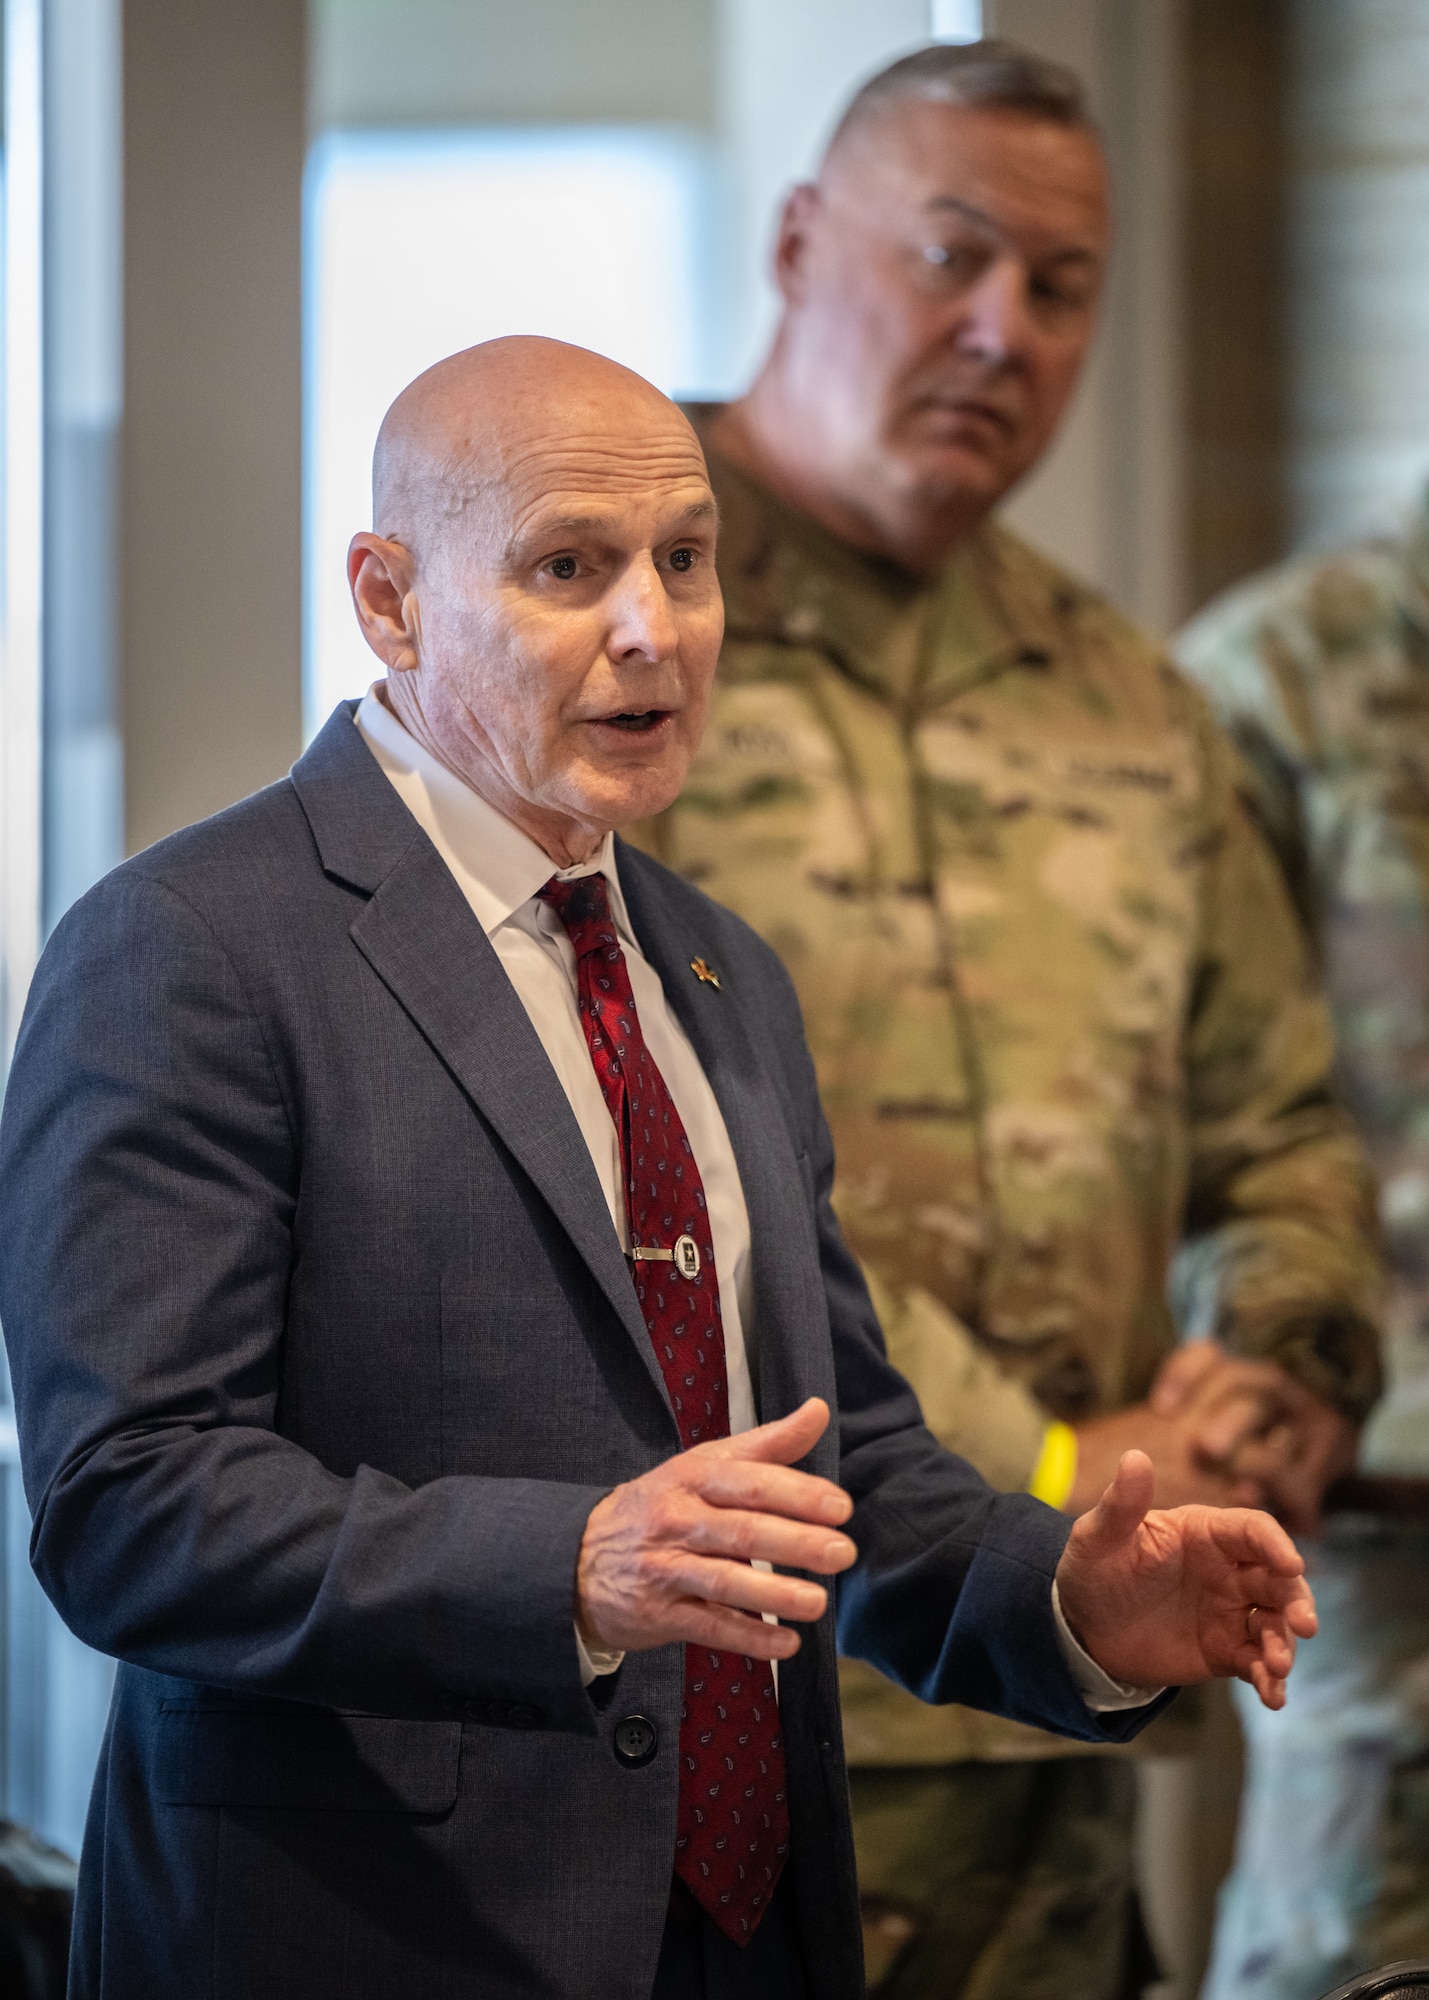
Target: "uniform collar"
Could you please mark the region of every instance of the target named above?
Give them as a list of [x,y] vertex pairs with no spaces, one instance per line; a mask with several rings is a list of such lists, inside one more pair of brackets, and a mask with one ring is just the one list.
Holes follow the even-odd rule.
[[697,405],[687,410],[703,444],[721,515],[720,577],[726,601],[727,635],[736,640],[818,651],[864,689],[901,706],[931,707],[1013,665],[1049,665],[1068,644],[1067,624],[1077,593],[1005,530],[987,523],[960,545],[934,579],[922,579],[850,546],[782,501],[748,472],[721,455],[709,436],[719,405]]
[[371,687],[356,712],[355,723],[374,758],[449,869],[489,938],[553,876],[566,881],[600,871],[607,880],[612,915],[624,940],[633,941],[616,865],[613,835],[608,834],[594,858],[573,868],[558,869],[543,849],[424,748],[402,724],[380,696],[381,681]]

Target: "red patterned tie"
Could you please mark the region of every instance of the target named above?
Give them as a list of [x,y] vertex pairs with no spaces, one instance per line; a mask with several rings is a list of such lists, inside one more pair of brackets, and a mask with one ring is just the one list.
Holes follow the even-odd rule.
[[[632,1251],[657,1249],[663,1256],[633,1260],[635,1286],[685,1448],[730,1433],[724,1343],[706,1200],[691,1146],[671,1095],[644,1041],[602,874],[551,880],[539,893],[564,923],[577,957],[579,1011],[594,1066],[619,1138]],[[737,1944],[748,1943],[768,1905],[787,1856],[789,1839],[784,1756],[772,1672],[768,1663],[691,1645],[686,1650],[675,1871],[722,1930]]]

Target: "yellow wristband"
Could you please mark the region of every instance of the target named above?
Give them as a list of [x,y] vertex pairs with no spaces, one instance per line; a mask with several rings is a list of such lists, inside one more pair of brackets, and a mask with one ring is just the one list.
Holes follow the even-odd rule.
[[1032,1496],[1057,1509],[1063,1508],[1071,1494],[1077,1470],[1078,1448],[1076,1433],[1068,1424],[1053,1421],[1047,1428],[1039,1456],[1027,1489]]

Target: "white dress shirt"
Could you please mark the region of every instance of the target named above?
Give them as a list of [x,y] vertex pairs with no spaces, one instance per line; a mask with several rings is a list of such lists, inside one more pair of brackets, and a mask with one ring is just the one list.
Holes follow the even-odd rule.
[[[641,1029],[686,1129],[706,1196],[724,1332],[731,1435],[757,1423],[747,1342],[750,1325],[750,1231],[737,1163],[714,1092],[631,929],[609,834],[593,859],[572,868],[557,869],[546,852],[418,743],[386,705],[379,680],[357,708],[356,724],[371,753],[448,868],[495,950],[539,1038],[577,1120],[623,1249],[630,1248],[618,1135],[605,1103],[579,1016],[576,957],[563,923],[536,892],[554,875],[563,881],[598,872],[606,877],[610,908],[624,952]],[[1111,1681],[1075,1641],[1064,1619],[1053,1583],[1053,1610],[1068,1663],[1089,1707],[1097,1712],[1143,1705],[1153,1694]],[[576,1633],[583,1680],[616,1670],[624,1655],[588,1649]]]

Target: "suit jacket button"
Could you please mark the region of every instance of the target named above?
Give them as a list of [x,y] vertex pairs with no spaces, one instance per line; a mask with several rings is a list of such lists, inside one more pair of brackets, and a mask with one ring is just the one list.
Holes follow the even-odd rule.
[[613,1738],[615,1754],[618,1761],[629,1768],[639,1768],[650,1763],[658,1752],[658,1731],[654,1722],[642,1715],[631,1715],[621,1720],[615,1727]]
[[541,1728],[544,1718],[543,1710],[533,1705],[518,1703],[511,1706],[508,1718],[509,1727],[523,1730]]

